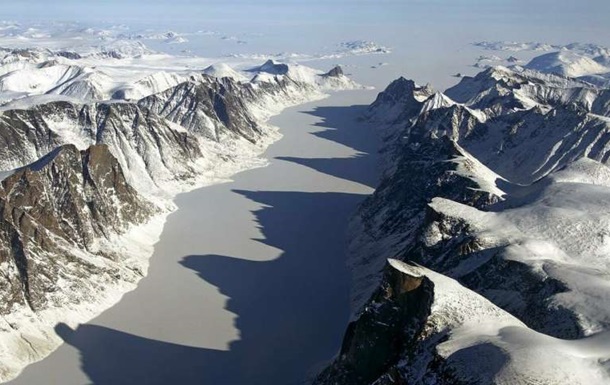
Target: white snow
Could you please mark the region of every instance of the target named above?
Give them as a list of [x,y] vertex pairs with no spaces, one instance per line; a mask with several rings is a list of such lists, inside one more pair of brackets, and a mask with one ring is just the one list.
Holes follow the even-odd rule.
[[153,73],[135,81],[135,82],[115,88],[113,96],[120,95],[122,99],[131,100],[137,100],[153,94],[159,93],[188,80],[187,74],[177,73],[173,73],[165,71],[161,71]]
[[473,43],[473,45],[487,50],[496,51],[511,51],[515,52],[524,51],[570,51],[589,56],[600,56],[610,53],[609,49],[601,45],[588,43],[553,44],[541,42],[527,42],[505,41],[482,41],[480,42]]
[[454,144],[462,154],[462,156],[455,157],[452,161],[458,165],[456,172],[456,174],[463,176],[472,180],[478,184],[481,191],[484,191],[501,198],[505,195],[504,191],[497,187],[498,183],[506,180],[491,170],[470,154],[456,143]]
[[9,170],[11,171],[0,171],[0,181],[4,180],[5,179],[14,173],[14,170]]
[[606,73],[610,72],[610,68],[604,66],[586,56],[567,50],[562,50],[557,52],[549,53],[539,56],[530,61],[525,67],[531,69],[549,73],[554,73],[570,77],[579,77],[587,75],[593,75]]
[[[551,175],[529,188],[538,189],[530,193],[532,197],[515,207],[496,212],[485,212],[445,199],[435,198],[430,205],[434,210],[453,218],[459,218],[469,224],[478,238],[489,247],[504,247],[503,258],[526,264],[539,273],[564,283],[570,291],[554,295],[551,306],[563,306],[578,316],[580,325],[588,336],[610,328],[610,303],[606,298],[610,284],[610,261],[608,257],[610,250],[610,209],[606,206],[610,198],[609,172],[606,166],[587,158]],[[510,195],[507,199],[507,207],[512,207]]]
[[476,293],[460,285],[457,281],[420,266],[411,266],[397,260],[389,260],[390,265],[405,274],[418,277],[425,276],[434,283],[434,297],[431,314],[426,323],[425,332],[427,336],[448,333],[449,339],[439,344],[436,349],[438,354],[446,360],[454,375],[460,380],[475,383],[492,383],[502,385],[512,385],[522,383],[557,385],[568,383],[573,384],[601,384],[610,381],[610,377],[604,368],[604,364],[610,357],[610,332],[605,332],[578,340],[563,340],[547,336],[530,329],[519,320]]
[[76,66],[56,65],[40,68],[26,68],[10,72],[0,77],[0,92],[6,92],[6,91],[43,94],[74,79],[83,73],[83,69]]
[[[483,41],[472,44],[485,50],[533,53],[537,53],[525,67],[531,69],[547,73],[557,74],[564,76],[577,78],[582,77],[586,80],[605,85],[607,84],[607,75],[610,71],[610,49],[600,45],[592,44],[574,43],[562,45],[558,44],[549,44],[537,42],[507,42],[499,41],[493,42]],[[496,55],[481,55],[476,62],[475,67],[486,68],[499,64],[504,61]],[[512,56],[505,60],[507,64],[511,65],[520,60]],[[538,54],[542,51],[549,53]]]
[[212,76],[216,78],[221,78],[226,77],[231,78],[238,81],[246,81],[247,79],[245,75],[239,72],[234,69],[229,65],[225,63],[216,63],[205,68],[203,71],[206,75]]
[[420,113],[424,113],[433,110],[441,108],[449,107],[453,105],[458,104],[452,100],[444,94],[439,92],[435,92],[433,96],[427,99],[425,99],[424,104],[422,108]]

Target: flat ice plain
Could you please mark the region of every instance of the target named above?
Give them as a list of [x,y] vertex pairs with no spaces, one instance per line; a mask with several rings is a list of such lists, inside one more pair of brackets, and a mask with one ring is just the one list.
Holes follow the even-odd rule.
[[345,265],[347,220],[360,201],[373,190],[377,179],[376,134],[356,119],[376,94],[370,91],[348,91],[334,94],[324,100],[288,109],[270,122],[282,128],[283,138],[271,146],[265,155],[270,161],[270,166],[238,173],[231,182],[203,188],[176,197],[178,210],[169,217],[150,264],[149,274],[115,306],[76,330],[60,324],[56,330],[66,343],[44,360],[29,366],[12,384],[226,384],[300,384],[316,366],[331,358],[339,349],[349,312],[349,273]]

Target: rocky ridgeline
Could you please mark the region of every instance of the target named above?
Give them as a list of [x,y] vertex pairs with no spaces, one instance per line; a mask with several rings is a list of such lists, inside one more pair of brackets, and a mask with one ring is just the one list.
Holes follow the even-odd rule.
[[[601,364],[605,353],[587,359],[566,341],[588,337],[588,341],[606,338],[597,334],[610,326],[608,313],[594,304],[607,286],[607,260],[603,260],[604,241],[593,234],[604,229],[607,219],[604,198],[610,196],[609,169],[604,165],[610,157],[608,91],[577,80],[522,69],[491,68],[473,78],[467,77],[443,94],[401,78],[392,83],[369,108],[368,119],[377,123],[385,140],[386,173],[374,194],[364,202],[353,219],[350,266],[353,274],[353,314],[339,355],[313,382],[317,384],[511,384],[520,382],[553,384],[572,383],[586,384],[609,376]],[[407,272],[420,268],[388,266],[387,257],[425,266],[420,275]],[[511,339],[504,334],[507,326],[529,337]],[[561,369],[547,363],[542,356],[565,364]],[[604,283],[599,286],[584,286],[583,279]],[[460,333],[469,325],[466,342]],[[545,354],[531,353],[544,348]]]
[[[288,105],[296,104],[321,95],[321,90],[356,86],[343,75],[338,75],[319,84],[295,80],[289,74],[273,75],[268,79],[254,83],[237,81],[227,77],[219,79],[204,75],[191,76],[189,80],[163,91],[135,101],[105,102],[80,104],[64,101],[59,101],[36,105],[27,109],[11,109],[0,114],[0,144],[8,152],[0,158],[0,169],[9,170],[35,161],[62,144],[74,143],[81,149],[93,144],[107,144],[125,171],[128,181],[138,190],[160,194],[178,191],[196,182],[205,171],[214,168],[214,158],[221,157],[225,161],[241,153],[255,155],[277,134],[263,123],[268,115]],[[218,144],[215,154],[210,152],[212,144]]]

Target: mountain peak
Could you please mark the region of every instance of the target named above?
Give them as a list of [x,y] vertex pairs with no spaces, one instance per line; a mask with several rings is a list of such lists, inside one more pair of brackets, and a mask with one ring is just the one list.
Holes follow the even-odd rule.
[[239,73],[226,63],[216,63],[205,68],[203,71],[204,74],[220,79],[226,77],[234,79],[234,80],[243,81],[245,80],[245,77]]
[[434,92],[430,86],[428,85],[422,87],[417,85],[413,80],[409,80],[403,77],[400,77],[389,84],[386,89],[378,94],[377,98],[373,104],[369,107],[367,114],[370,119],[388,122],[394,121],[400,116],[405,117],[405,114],[411,117],[415,117],[421,110],[423,104]]
[[610,68],[606,67],[594,60],[586,56],[567,50],[560,50],[562,51],[548,53],[537,57],[531,60],[526,66],[527,68],[547,73],[552,73],[569,77],[578,77],[587,75],[600,74],[610,72]]
[[271,59],[269,59],[262,65],[255,70],[258,72],[265,72],[274,75],[286,75],[289,71],[289,66],[286,64],[277,62]]
[[331,77],[339,77],[345,75],[341,66],[337,65],[325,74],[322,76]]

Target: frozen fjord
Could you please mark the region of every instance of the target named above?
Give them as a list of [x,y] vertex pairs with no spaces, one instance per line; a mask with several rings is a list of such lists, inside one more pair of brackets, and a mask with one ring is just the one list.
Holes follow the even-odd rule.
[[273,384],[300,383],[314,366],[332,357],[338,349],[349,312],[349,276],[344,259],[348,216],[376,183],[375,134],[356,120],[361,109],[375,97],[372,91],[350,91],[333,94],[330,98],[287,110],[270,122],[280,127],[284,137],[267,150],[270,166],[237,174],[233,182],[206,187],[177,197],[179,209],[169,217],[152,259],[148,276],[115,306],[75,331],[60,325],[56,330],[67,342],[46,359],[30,366],[12,383],[112,384],[143,383],[258,383]]

